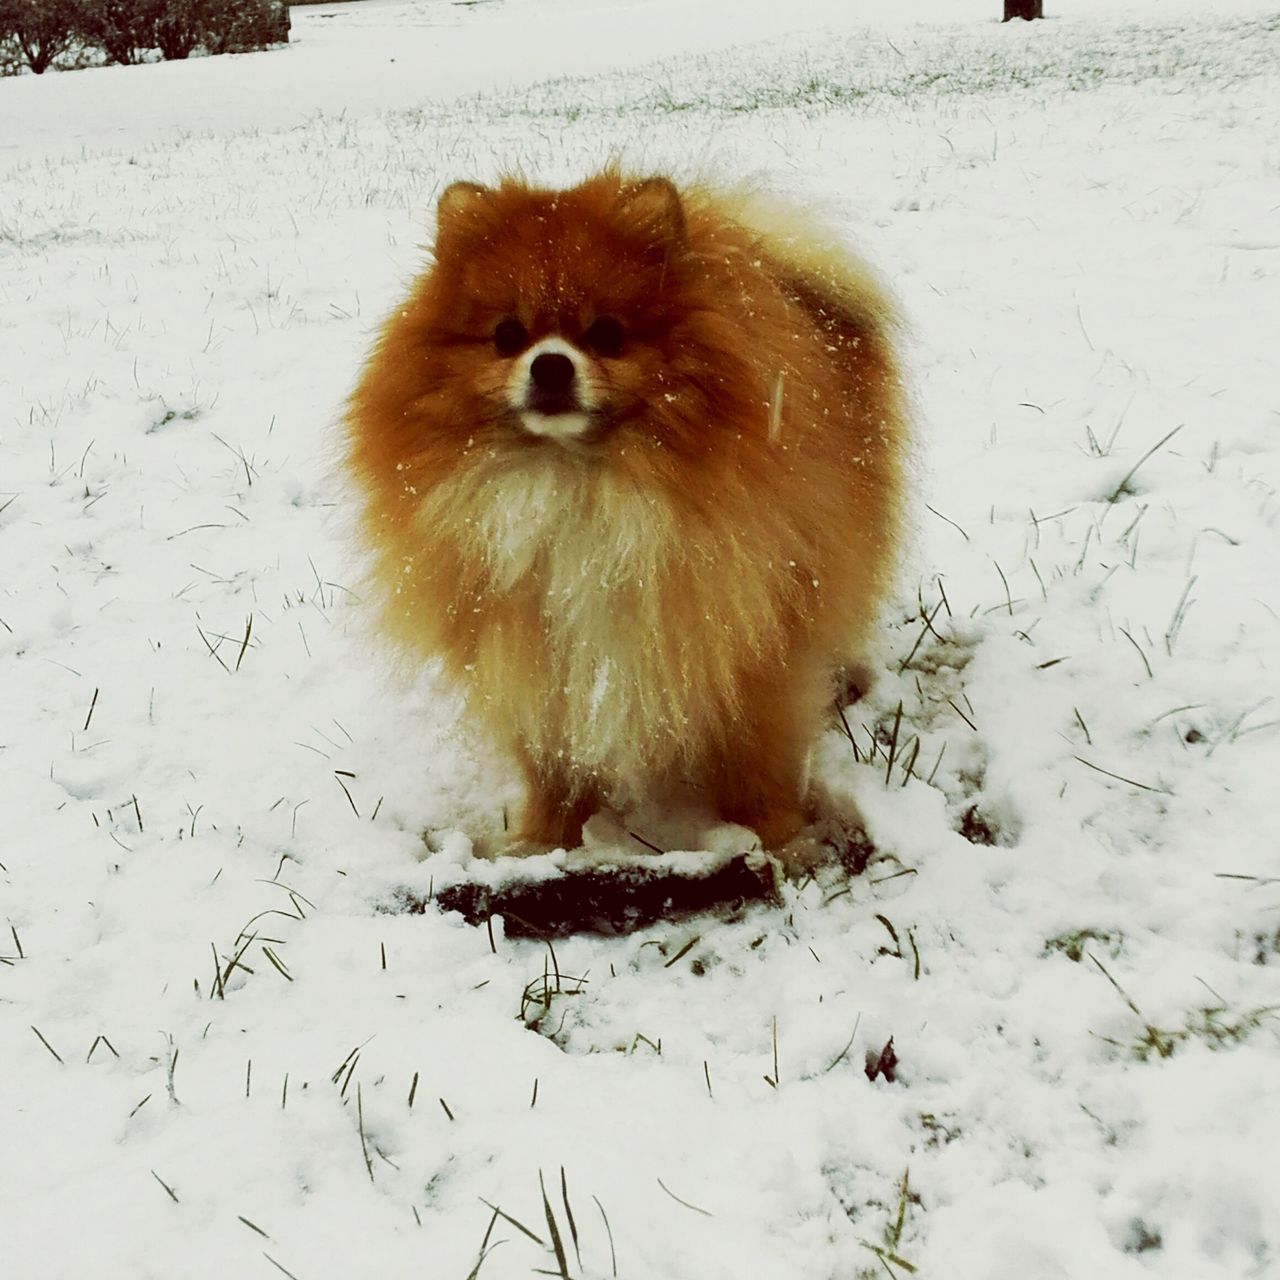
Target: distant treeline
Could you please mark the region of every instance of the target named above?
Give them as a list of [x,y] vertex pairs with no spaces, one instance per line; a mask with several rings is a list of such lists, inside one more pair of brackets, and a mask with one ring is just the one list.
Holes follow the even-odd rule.
[[132,64],[156,58],[183,59],[194,53],[217,54],[254,50],[289,41],[290,18],[285,0],[0,0],[0,74],[16,74],[25,67],[40,75],[50,68],[72,69],[105,63]]

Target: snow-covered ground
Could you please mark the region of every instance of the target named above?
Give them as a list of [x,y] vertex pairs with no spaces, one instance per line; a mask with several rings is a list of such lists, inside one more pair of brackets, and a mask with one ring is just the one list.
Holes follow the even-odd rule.
[[[261,55],[0,81],[0,1071],[0,1258],[6,1275],[29,1277],[517,1277],[541,1270],[578,1276],[660,1280],[832,1280],[917,1274],[968,1280],[1280,1277],[1280,697],[1280,378],[1280,21],[1259,3],[1081,2],[1042,24],[997,24],[997,0],[861,6],[523,0],[466,7],[422,1],[294,11],[294,45]],[[336,455],[340,405],[379,320],[417,269],[439,185],[513,167],[567,181],[619,152],[636,167],[751,177],[827,211],[895,282],[907,311],[922,438],[915,551],[885,628],[880,682],[847,716],[861,760],[836,730],[819,744],[818,781],[859,806],[877,853],[863,877],[790,887],[783,908],[538,945],[395,904],[466,872],[464,833],[494,826],[518,794],[502,764],[466,741],[446,690],[391,677],[350,593],[357,571]],[[892,1037],[896,1070],[868,1072]]]

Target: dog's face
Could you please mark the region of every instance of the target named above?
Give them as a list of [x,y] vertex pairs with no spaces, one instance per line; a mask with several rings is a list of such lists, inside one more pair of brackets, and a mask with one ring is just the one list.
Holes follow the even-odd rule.
[[545,443],[588,454],[624,447],[629,442],[673,446],[681,453],[705,449],[711,393],[702,370],[712,366],[721,378],[733,374],[735,354],[718,348],[705,295],[708,283],[706,265],[689,252],[681,196],[665,178],[629,183],[611,174],[565,192],[537,191],[509,181],[494,189],[457,182],[439,198],[435,262],[426,294],[431,381],[456,409],[444,425],[495,447],[525,447]]

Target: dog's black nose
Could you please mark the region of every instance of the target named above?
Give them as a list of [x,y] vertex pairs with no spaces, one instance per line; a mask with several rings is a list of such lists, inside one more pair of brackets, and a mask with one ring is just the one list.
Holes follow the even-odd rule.
[[575,376],[574,362],[565,354],[553,352],[544,352],[534,359],[530,368],[531,381],[539,391],[554,395],[565,392],[573,383]]

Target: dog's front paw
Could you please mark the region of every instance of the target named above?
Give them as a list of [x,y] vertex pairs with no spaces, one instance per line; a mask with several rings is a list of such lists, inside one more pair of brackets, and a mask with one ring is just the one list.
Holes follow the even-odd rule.
[[493,843],[484,855],[490,858],[504,857],[524,858],[550,854],[564,849],[564,845],[520,835],[516,835]]

